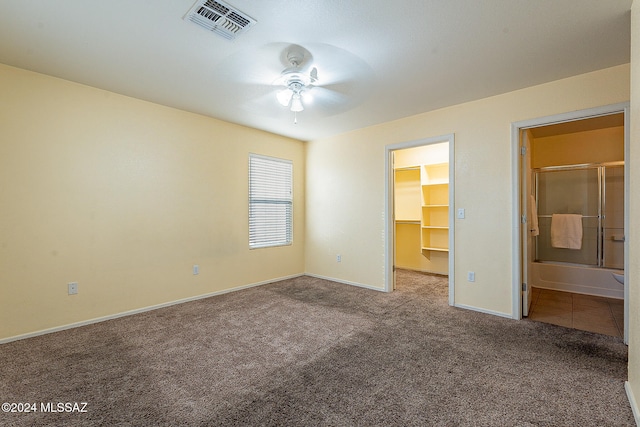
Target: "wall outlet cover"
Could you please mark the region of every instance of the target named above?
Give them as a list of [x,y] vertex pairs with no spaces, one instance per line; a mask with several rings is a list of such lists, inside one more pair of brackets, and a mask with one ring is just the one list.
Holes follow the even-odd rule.
[[72,282],[68,283],[68,294],[70,295],[74,295],[78,293],[78,283],[76,282]]

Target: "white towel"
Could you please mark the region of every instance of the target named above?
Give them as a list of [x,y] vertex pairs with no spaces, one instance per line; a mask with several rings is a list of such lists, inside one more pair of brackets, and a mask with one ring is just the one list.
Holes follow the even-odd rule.
[[581,250],[583,232],[582,227],[582,215],[574,214],[553,214],[551,224],[551,247]]
[[530,230],[531,236],[538,236],[539,234],[538,218],[537,213],[536,201],[534,195],[530,195],[529,211],[530,223]]

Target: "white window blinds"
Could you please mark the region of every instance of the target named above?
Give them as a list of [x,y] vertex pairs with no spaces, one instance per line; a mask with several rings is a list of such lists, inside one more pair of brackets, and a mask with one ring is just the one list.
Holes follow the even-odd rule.
[[291,161],[258,155],[250,153],[249,158],[249,244],[250,248],[257,248],[287,245],[292,244],[292,211],[293,193],[292,172],[293,166]]

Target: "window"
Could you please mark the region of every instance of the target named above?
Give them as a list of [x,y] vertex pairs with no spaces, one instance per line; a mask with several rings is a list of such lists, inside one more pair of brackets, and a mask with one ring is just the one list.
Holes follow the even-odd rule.
[[292,172],[293,166],[291,161],[258,155],[250,153],[249,158],[249,245],[250,249],[277,246],[290,245],[292,241],[292,211],[293,197]]

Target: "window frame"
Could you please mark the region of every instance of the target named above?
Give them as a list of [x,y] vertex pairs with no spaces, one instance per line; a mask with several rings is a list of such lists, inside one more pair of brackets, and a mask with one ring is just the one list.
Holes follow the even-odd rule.
[[[248,190],[249,194],[248,212],[249,232],[248,240],[250,249],[255,249],[288,246],[293,245],[293,161],[249,152]],[[273,187],[280,182],[280,187]]]

